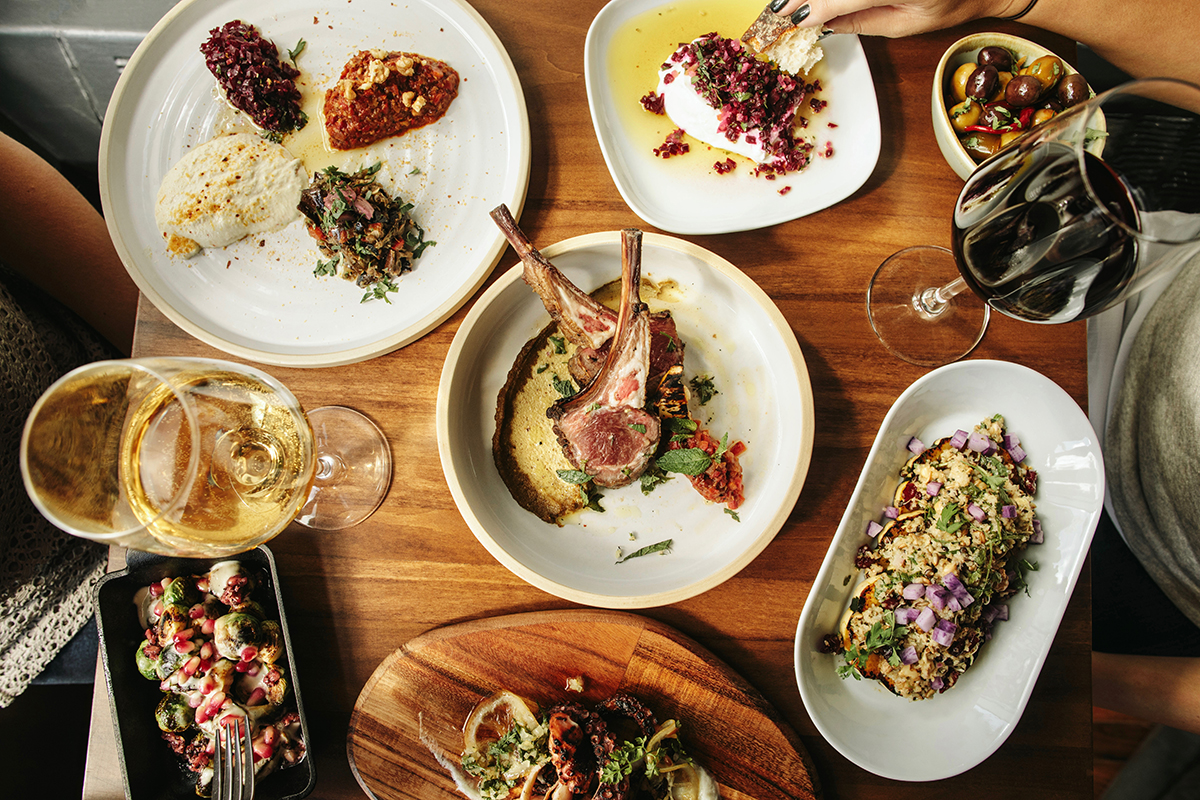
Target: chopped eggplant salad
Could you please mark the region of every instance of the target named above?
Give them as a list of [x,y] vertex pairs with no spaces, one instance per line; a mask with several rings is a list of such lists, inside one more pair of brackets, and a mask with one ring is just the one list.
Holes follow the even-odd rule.
[[884,510],[884,524],[871,520],[866,531],[874,540],[858,549],[854,565],[865,572],[836,633],[823,640],[823,649],[844,655],[837,672],[844,677],[877,679],[902,698],[925,699],[950,688],[973,661],[996,621],[1009,619],[1005,599],[1026,588],[1025,574],[1038,566],[1021,555],[1026,545],[1042,543],[1041,523],[1035,517],[1036,472],[1024,463],[1026,456],[1016,437],[1006,433],[1003,416],[995,415],[969,433],[962,430],[927,447],[914,437],[907,446],[914,454],[900,471],[901,480],[893,505]]
[[426,248],[437,243],[424,239],[424,230],[409,216],[414,204],[391,197],[374,178],[382,165],[378,164],[349,174],[331,166],[317,173],[310,187],[302,192],[299,208],[306,218],[309,232],[328,261],[319,260],[313,275],[338,275],[367,290],[361,301],[383,299],[390,303],[387,294],[399,290],[394,280],[412,269],[415,261]]

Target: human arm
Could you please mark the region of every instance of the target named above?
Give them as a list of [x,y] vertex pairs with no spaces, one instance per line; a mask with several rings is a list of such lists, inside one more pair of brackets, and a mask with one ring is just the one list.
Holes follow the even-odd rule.
[[56,169],[21,144],[0,132],[0,258],[11,269],[18,272],[79,315],[125,354],[130,353],[139,292],[118,257],[101,214]]
[[1115,654],[1092,652],[1093,701],[1096,706],[1194,733],[1200,733],[1200,658],[1168,657]]
[[[1174,77],[1200,83],[1200,20],[1193,0],[1039,0],[1020,21],[1085,44],[1110,63],[1135,77]],[[807,5],[810,11],[799,24],[805,27],[821,26],[838,32],[899,37],[950,27],[977,19],[1010,17],[1026,10],[1030,0],[916,0],[906,3],[886,3],[879,0],[787,0],[776,13],[791,16]]]

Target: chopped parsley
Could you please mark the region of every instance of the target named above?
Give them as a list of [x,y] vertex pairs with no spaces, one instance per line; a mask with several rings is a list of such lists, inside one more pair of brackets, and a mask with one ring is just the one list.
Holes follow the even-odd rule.
[[719,393],[714,386],[712,377],[708,375],[696,375],[689,382],[692,389],[696,394],[699,404],[702,406],[708,403],[715,395]]
[[655,553],[665,553],[669,551],[673,544],[673,539],[668,539],[646,546],[635,551],[618,559],[617,564],[622,563],[631,559]]

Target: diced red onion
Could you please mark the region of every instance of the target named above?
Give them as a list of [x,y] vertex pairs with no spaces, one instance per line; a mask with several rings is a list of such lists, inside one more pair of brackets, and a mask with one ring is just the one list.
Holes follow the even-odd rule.
[[926,493],[931,497],[935,497],[940,491],[942,487],[942,482],[934,481],[929,481],[926,486]]
[[930,585],[926,589],[925,596],[933,607],[938,610],[945,610],[948,599],[952,596],[948,590],[942,587]]
[[1006,519],[1014,519],[1017,515],[1017,510],[1015,505],[1008,504],[1001,507],[1001,516]]
[[931,680],[930,684],[933,689],[940,692],[944,687],[944,680],[940,677],[936,677]]
[[942,579],[942,583],[951,593],[954,599],[960,604],[961,607],[953,610],[960,610],[974,602],[974,598],[968,591],[956,574],[949,572],[944,575]]
[[987,516],[984,510],[974,503],[970,503],[967,507],[967,512],[977,521],[981,522],[985,520]]
[[897,508],[893,506],[887,506],[883,512],[883,517],[894,520],[898,518],[899,512]]
[[1030,536],[1028,541],[1032,544],[1042,544],[1044,541],[1044,534],[1040,520],[1035,518],[1032,523],[1033,527],[1033,532]]
[[916,455],[919,455],[926,450],[926,446],[915,436],[910,438],[909,442],[907,444],[907,449]]
[[1020,463],[1024,461],[1027,455],[1023,449],[1015,445],[1013,447],[1007,448],[1012,458],[1015,463]]
[[901,652],[899,656],[901,663],[908,665],[916,663],[918,659],[918,657],[915,646],[910,645]]
[[931,608],[926,607],[920,611],[915,621],[917,627],[926,632],[930,631],[935,625],[937,617]]
[[974,452],[981,453],[986,453],[992,446],[992,440],[984,434],[978,431],[974,431],[969,436],[967,443],[968,448]]
[[1008,608],[1007,604],[998,603],[990,605],[982,612],[981,616],[985,621],[990,622],[1008,620],[1009,616]]
[[953,642],[953,633],[944,630],[939,627],[933,630],[931,637],[934,642],[944,647],[948,647]]
[[959,429],[955,433],[950,439],[949,444],[956,449],[961,450],[968,441],[969,434],[967,431]]
[[902,595],[905,599],[914,600],[925,596],[926,586],[920,583],[910,583],[905,586],[902,591]]
[[872,520],[868,522],[866,529],[866,534],[872,538],[876,537],[882,530],[883,526],[875,520]]
[[1018,437],[1011,433],[1006,433],[1003,437],[1003,442],[1006,449],[1011,451],[1013,448],[1018,446],[1020,441]]
[[897,625],[902,625],[906,626],[911,624],[916,620],[920,613],[917,609],[910,607],[897,607],[894,612]]

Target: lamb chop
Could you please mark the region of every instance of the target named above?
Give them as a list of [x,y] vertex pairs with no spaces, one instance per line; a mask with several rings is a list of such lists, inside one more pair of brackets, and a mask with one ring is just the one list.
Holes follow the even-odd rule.
[[645,409],[649,371],[650,334],[649,313],[639,297],[642,233],[628,228],[622,232],[622,290],[615,334],[603,365],[591,383],[575,396],[558,401],[547,410],[567,457],[576,468],[590,475],[597,486],[616,489],[641,477],[655,453],[660,437],[659,417]]
[[[617,325],[617,313],[578,288],[535,248],[517,225],[507,207],[503,204],[491,211],[491,216],[523,263],[523,280],[535,290],[563,335],[577,347],[568,365],[572,376],[580,386],[588,386],[604,363]],[[660,380],[671,367],[683,364],[684,346],[669,310],[650,314],[650,375],[647,383],[651,396],[657,396]]]

